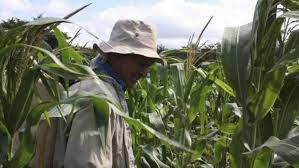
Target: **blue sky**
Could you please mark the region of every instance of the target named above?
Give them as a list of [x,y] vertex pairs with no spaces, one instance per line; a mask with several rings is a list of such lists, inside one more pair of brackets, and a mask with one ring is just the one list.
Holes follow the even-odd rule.
[[[202,42],[208,41],[208,43],[220,42],[221,40],[224,27],[241,25],[252,21],[253,14],[256,0],[137,0],[96,0],[92,1],[86,0],[0,0],[0,20],[6,19],[12,17],[17,17],[21,19],[30,20],[39,14],[43,14],[43,16],[62,17],[85,4],[92,2],[93,4],[83,11],[71,18],[70,20],[92,32],[104,40],[108,40],[112,26],[119,19],[137,19],[144,20],[151,23],[156,27],[158,34],[158,42],[169,48],[178,48],[187,44],[188,39],[191,34],[200,32],[208,20],[210,16],[214,16],[211,23],[203,36]],[[90,46],[96,40],[83,31],[75,43],[82,44],[88,43]],[[80,27],[68,24],[63,24],[59,28],[69,33],[69,35],[73,35]]]

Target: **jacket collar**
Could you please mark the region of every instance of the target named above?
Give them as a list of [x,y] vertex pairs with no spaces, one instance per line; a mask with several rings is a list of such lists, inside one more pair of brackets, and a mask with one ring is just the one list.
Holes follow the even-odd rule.
[[97,56],[96,60],[94,62],[94,66],[93,70],[94,69],[98,72],[103,73],[113,78],[117,84],[121,86],[122,91],[124,91],[128,88],[127,87],[125,83],[116,72],[114,72],[112,68],[109,64],[104,62],[100,57],[101,56]]

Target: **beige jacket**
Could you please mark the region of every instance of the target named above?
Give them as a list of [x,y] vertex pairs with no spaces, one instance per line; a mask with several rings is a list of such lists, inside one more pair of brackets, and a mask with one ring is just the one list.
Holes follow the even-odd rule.
[[[104,122],[103,117],[97,115],[94,110],[94,106],[90,100],[80,105],[80,106],[75,112],[74,117],[71,124],[67,125],[60,117],[56,117],[52,118],[51,127],[44,121],[41,122],[38,131],[36,154],[33,163],[34,167],[43,168],[41,167],[50,168],[55,167],[59,168],[64,166],[66,168],[128,168],[134,167],[134,159],[131,142],[130,131],[129,127],[122,117],[119,116],[112,111],[109,116],[108,122]],[[125,113],[128,113],[127,105],[124,98],[124,93],[113,79],[104,80],[98,80],[98,83],[93,80],[85,80],[75,84],[69,89],[72,91],[83,91],[98,95],[105,95],[114,102],[120,104],[124,110]]]

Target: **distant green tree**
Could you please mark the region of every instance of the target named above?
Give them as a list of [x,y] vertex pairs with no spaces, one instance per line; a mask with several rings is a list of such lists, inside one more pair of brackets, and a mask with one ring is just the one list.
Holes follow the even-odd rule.
[[[14,17],[13,17],[6,20],[2,20],[2,22],[0,24],[0,37],[4,35],[4,34],[7,30],[15,28],[23,25],[27,23],[28,23],[28,21],[22,20],[18,18]],[[50,33],[46,35],[44,41],[48,43],[51,47],[53,49],[57,48],[58,46],[58,42],[55,36],[52,31]],[[66,38],[66,39],[70,39],[70,38],[65,31],[63,33]],[[38,17],[33,18],[33,20],[39,19],[40,18],[44,16],[40,15],[36,16]]]

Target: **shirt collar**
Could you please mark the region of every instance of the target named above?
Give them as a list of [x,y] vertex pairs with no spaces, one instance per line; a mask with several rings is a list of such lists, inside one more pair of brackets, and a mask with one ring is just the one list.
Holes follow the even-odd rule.
[[95,65],[94,69],[99,72],[103,73],[110,76],[111,77],[116,81],[116,83],[120,85],[123,91],[125,91],[127,87],[125,83],[116,72],[114,72],[112,68],[109,64],[104,62],[100,57],[101,56],[98,56],[95,61],[94,64]]

